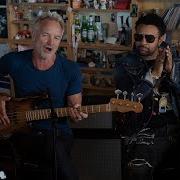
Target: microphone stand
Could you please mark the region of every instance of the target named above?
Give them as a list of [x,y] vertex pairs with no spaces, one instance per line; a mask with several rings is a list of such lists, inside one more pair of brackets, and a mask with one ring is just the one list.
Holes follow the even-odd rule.
[[51,126],[52,124],[53,135],[52,133],[53,137],[53,180],[57,180],[57,158],[56,145],[57,129],[57,127],[58,117],[56,112],[53,106],[52,98],[49,91],[48,92],[48,100],[51,111],[50,118],[52,121]]

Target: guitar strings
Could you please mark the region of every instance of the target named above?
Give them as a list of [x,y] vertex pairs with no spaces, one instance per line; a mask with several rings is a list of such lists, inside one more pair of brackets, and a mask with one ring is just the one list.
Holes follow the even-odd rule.
[[[23,125],[24,123],[26,124],[29,122],[34,121],[40,119],[46,119],[50,117],[51,110],[49,109],[39,109],[35,110],[29,110],[24,111],[8,112],[7,115],[9,117],[10,121],[10,123],[8,127],[5,126],[1,127],[0,128],[1,132],[5,131],[5,133],[9,129],[15,128],[16,129],[21,126],[25,126]],[[96,105],[80,106],[78,109],[83,112],[100,112],[109,110],[110,104],[103,104],[99,105]],[[59,116],[59,112],[63,117],[63,114],[67,116],[68,112],[67,113],[68,107],[64,108],[57,108],[56,111]],[[35,113],[41,113],[44,111],[47,113],[43,113],[43,115],[37,114]],[[44,117],[42,116],[44,115]]]
[[[43,119],[49,118],[51,112],[50,109],[39,109],[41,110],[36,109],[38,110],[26,111],[19,111],[18,113],[18,111],[10,113],[7,113],[7,115],[10,119],[14,121],[15,120],[19,122],[25,122],[36,120],[37,118],[32,119],[32,117],[38,117],[38,119]],[[90,112],[101,112],[103,108],[107,110],[106,106],[109,104],[102,104],[100,105],[93,105],[83,106],[79,107],[79,110],[83,110],[82,111],[87,113]],[[32,112],[32,114],[29,114],[29,120],[27,117],[27,113],[31,113]],[[60,108],[62,109],[64,110],[69,108],[68,107],[66,108]],[[34,113],[41,113],[37,115],[33,114]],[[56,110],[57,114],[59,112],[58,109]],[[44,110],[46,112],[42,114],[41,114]],[[60,112],[63,116],[63,112],[61,111]],[[43,116],[47,116],[43,118],[42,118]],[[18,115],[18,118],[19,118],[21,119],[18,119],[17,118]],[[24,119],[22,119],[23,116]],[[40,117],[41,115],[41,118]]]
[[[51,112],[51,110],[49,109],[38,109],[36,110],[25,111],[21,111],[17,112],[19,111],[8,113],[7,112],[7,116],[10,118],[13,118],[18,116],[22,114],[25,116],[23,117],[27,119],[27,116],[29,116],[31,120],[31,117],[42,116],[40,117],[45,116],[47,116],[43,118],[48,118]],[[81,111],[86,113],[95,112],[93,113],[98,112],[107,111],[111,111],[111,107],[110,104],[102,104],[100,105],[96,105],[80,106],[78,109]],[[63,114],[65,114],[69,113],[65,111],[67,111],[69,107],[65,107],[67,108],[58,108],[56,109],[56,113],[58,114],[60,113],[63,117]],[[40,113],[36,115],[35,113]],[[41,119],[43,119],[42,117]],[[64,113],[63,112],[64,110]]]
[[[17,112],[19,111],[8,113],[7,112],[7,116],[10,118],[11,122],[9,126],[11,128],[19,128],[21,125],[22,127],[25,125],[21,123],[26,123],[37,120],[48,119],[50,116],[51,110],[49,109],[36,109],[38,110],[21,111]],[[103,112],[110,112],[112,111],[112,107],[111,104],[102,104],[100,105],[96,105],[80,106],[79,109],[80,111],[88,113]],[[67,116],[67,113],[69,112],[66,112],[69,107],[64,107],[66,108],[57,108],[56,111],[59,117]],[[41,118],[44,116],[39,114],[38,115],[34,114],[38,112],[40,113],[44,111],[46,111],[47,112],[43,114],[47,117]],[[5,128],[1,128],[0,126],[0,130],[2,131],[7,129],[8,130],[5,126]],[[124,112],[119,110],[121,109],[116,109],[116,111],[122,112]],[[125,107],[126,105],[124,104],[119,105]],[[131,109],[128,103],[128,109],[130,108],[132,111],[132,107]],[[135,109],[138,109],[138,106],[136,106]],[[141,108],[143,107],[139,106],[140,109],[143,109]],[[64,109],[64,114],[66,115],[63,115],[63,111]],[[59,112],[61,115],[63,116],[59,116]],[[16,124],[16,127],[13,127],[13,125],[15,126]],[[129,109],[127,112],[130,111]],[[140,104],[139,101],[138,104]]]

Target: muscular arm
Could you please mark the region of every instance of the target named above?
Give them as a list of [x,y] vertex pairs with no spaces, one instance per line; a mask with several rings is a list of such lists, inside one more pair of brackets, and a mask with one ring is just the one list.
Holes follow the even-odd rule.
[[82,94],[80,93],[76,94],[75,94],[67,97],[68,105],[69,107],[73,107],[77,104],[81,105],[82,101]]

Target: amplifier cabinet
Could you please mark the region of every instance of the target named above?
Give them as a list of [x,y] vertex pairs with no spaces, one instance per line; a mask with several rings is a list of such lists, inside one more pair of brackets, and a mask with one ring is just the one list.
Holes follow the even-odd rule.
[[72,152],[72,156],[74,163],[77,168],[80,178],[80,180],[102,180],[100,179],[107,180],[121,180],[121,140],[119,139],[81,139],[75,138],[74,143],[73,151]]

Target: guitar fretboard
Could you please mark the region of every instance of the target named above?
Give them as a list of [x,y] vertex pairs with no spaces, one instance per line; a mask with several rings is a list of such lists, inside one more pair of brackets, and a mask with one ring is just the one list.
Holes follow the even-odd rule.
[[[42,109],[38,110],[28,111],[26,113],[26,120],[29,121],[44,119],[46,119],[50,118],[51,114],[51,109]],[[78,109],[78,110],[86,113],[91,113],[106,112],[110,112],[112,111],[111,106],[110,104],[103,104],[99,105],[95,105],[81,106]],[[69,116],[69,111],[67,107],[65,108],[55,108],[55,111],[58,117],[62,117]]]

